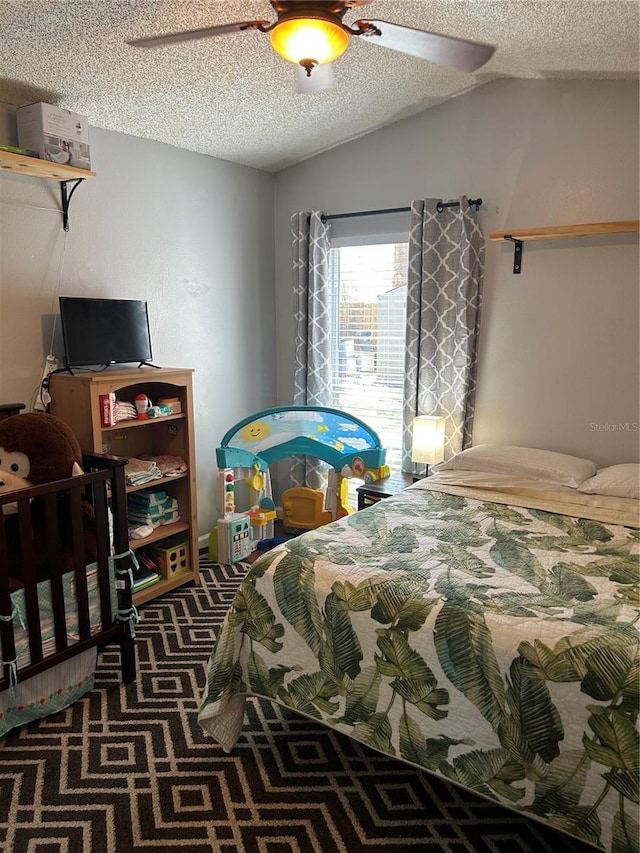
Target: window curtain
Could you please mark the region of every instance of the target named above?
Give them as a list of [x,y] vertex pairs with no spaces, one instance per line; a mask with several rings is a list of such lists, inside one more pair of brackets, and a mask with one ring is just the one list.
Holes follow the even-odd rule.
[[485,241],[478,224],[475,210],[470,206],[467,197],[462,196],[458,205],[437,210],[438,199],[417,200],[412,203],[409,248],[403,430],[403,470],[424,476],[425,467],[411,462],[412,430],[413,418],[418,415],[440,415],[445,417],[445,460],[471,444],[476,384],[477,348],[484,268]]
[[[329,253],[331,241],[331,225],[323,220],[324,214],[319,211],[295,213],[291,218],[291,226],[293,257],[293,285],[295,305],[295,322],[296,328],[294,390],[293,404],[297,406],[328,406],[331,400],[330,391],[332,375],[331,366],[331,303],[328,292]],[[325,475],[326,465],[309,457],[296,457],[292,463],[290,478],[292,485],[306,485],[312,488],[324,488],[326,481]]]

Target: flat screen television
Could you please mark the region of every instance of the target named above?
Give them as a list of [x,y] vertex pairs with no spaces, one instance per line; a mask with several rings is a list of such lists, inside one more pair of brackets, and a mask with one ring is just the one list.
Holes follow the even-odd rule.
[[76,297],[59,296],[59,300],[64,350],[65,367],[74,367],[151,361],[152,357],[147,302],[138,300]]

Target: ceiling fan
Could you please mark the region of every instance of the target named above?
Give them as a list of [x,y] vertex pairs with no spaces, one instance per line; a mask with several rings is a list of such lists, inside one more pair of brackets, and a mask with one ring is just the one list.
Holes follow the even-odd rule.
[[[468,73],[475,71],[489,60],[495,51],[493,46],[417,29],[380,20],[357,20],[350,26],[343,22],[344,13],[355,7],[368,4],[369,0],[277,0],[269,0],[277,15],[277,21],[259,20],[246,21],[126,41],[130,45],[146,48],[152,48],[187,41],[253,30],[269,33],[272,46],[276,52],[289,61],[298,65],[303,80],[311,78],[312,70],[318,67],[327,66],[343,54],[349,43],[350,36],[361,36],[372,43],[440,64],[448,65]],[[312,86],[310,79],[308,89],[329,88],[328,84]],[[330,83],[330,75],[324,74],[323,79]]]

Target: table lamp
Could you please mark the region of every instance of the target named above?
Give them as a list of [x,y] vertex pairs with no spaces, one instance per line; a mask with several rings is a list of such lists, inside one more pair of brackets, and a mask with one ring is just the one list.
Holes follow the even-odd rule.
[[413,421],[413,436],[411,458],[413,462],[427,465],[425,476],[428,476],[428,466],[443,461],[444,457],[445,427],[445,418],[440,416],[427,416],[416,416]]

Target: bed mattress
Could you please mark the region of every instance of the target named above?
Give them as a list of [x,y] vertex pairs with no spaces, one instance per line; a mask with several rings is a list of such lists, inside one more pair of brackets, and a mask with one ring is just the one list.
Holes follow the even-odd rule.
[[368,509],[294,539],[257,560],[242,582],[213,650],[198,719],[205,730],[230,751],[242,732],[246,696],[260,695],[331,726],[374,748],[432,772],[606,850],[638,849],[638,502],[578,495],[575,489],[451,472],[428,479]]

